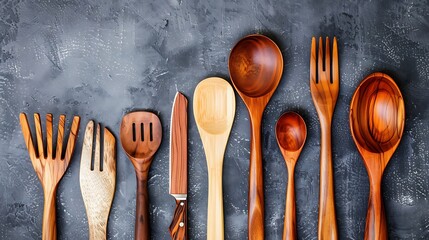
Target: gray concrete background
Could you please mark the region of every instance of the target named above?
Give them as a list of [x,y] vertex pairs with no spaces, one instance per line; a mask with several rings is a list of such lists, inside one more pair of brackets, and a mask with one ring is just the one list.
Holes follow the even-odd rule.
[[[168,194],[168,139],[171,105],[176,91],[181,90],[192,101],[193,90],[199,81],[210,76],[228,77],[227,60],[234,43],[247,34],[262,33],[274,39],[280,47],[285,61],[283,78],[264,114],[263,137],[265,187],[266,239],[280,239],[282,234],[286,181],[286,167],[277,146],[274,134],[275,120],[285,111],[294,110],[303,115],[308,127],[308,137],[296,170],[297,224],[299,239],[316,239],[319,183],[319,123],[309,90],[309,54],[311,36],[337,36],[339,41],[341,89],[334,118],[333,141],[337,219],[340,239],[363,239],[369,185],[365,168],[351,137],[348,122],[349,103],[356,87],[365,76],[374,71],[389,73],[396,81],[404,95],[406,107],[406,125],[402,141],[386,169],[383,182],[383,192],[390,239],[429,239],[429,137],[429,80],[429,4],[428,0],[384,1],[276,1],[272,0],[202,1],[173,0],[165,1],[100,1],[92,0],[50,1],[4,0],[0,2],[0,239],[40,239],[43,202],[42,189],[30,162],[18,121],[18,113],[53,113],[57,120],[59,114],[81,115],[82,121],[77,147],[69,169],[59,185],[57,197],[57,215],[59,239],[87,239],[88,227],[79,185],[80,155],[85,124],[92,118],[111,129],[118,136],[121,116],[132,109],[152,109],[158,113],[163,123],[164,135],[163,143],[152,164],[149,183],[152,239],[169,239],[168,229],[175,205],[174,199]],[[224,160],[225,239],[247,239],[247,198],[249,154],[249,119],[244,105],[237,94],[237,113]],[[205,239],[207,203],[207,173],[205,156],[190,107],[189,143],[189,239]],[[134,230],[135,192],[135,177],[132,166],[118,143],[117,174],[117,187],[108,229],[108,239],[132,239]]]

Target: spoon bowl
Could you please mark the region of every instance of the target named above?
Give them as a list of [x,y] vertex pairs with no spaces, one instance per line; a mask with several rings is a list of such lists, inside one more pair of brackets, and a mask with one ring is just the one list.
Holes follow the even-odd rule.
[[352,136],[365,164],[368,174],[370,185],[370,192],[368,205],[365,235],[365,239],[388,239],[386,219],[381,194],[381,185],[383,173],[385,168],[399,144],[404,130],[405,114],[403,97],[399,89],[392,78],[385,74],[381,73],[374,73],[364,79],[355,92],[351,102],[350,113],[349,119]]
[[252,133],[251,142],[249,177],[248,208],[248,239],[264,239],[264,202],[263,179],[263,170],[261,140],[261,126],[262,116],[265,108],[277,87],[281,79],[283,68],[283,59],[281,51],[275,43],[267,37],[262,35],[249,35],[240,40],[231,51],[229,59],[229,70],[232,82],[236,90],[246,105],[249,112]]
[[283,69],[283,60],[281,52],[277,45],[268,37],[261,35],[249,35],[238,42],[232,50],[229,59],[229,69],[232,81],[237,90],[246,96],[256,98],[270,93],[275,89],[280,81]]
[[295,201],[294,178],[294,173],[295,165],[301,152],[305,142],[307,133],[306,125],[302,117],[298,114],[294,112],[287,112],[280,117],[276,124],[276,139],[286,164],[288,172],[288,179],[286,199],[283,236],[283,240],[292,240],[297,238],[296,231],[296,212]]
[[302,149],[306,139],[306,135],[307,131],[306,129],[306,125],[302,117],[298,114],[294,112],[287,112],[282,115],[277,122],[276,127],[276,135],[279,146],[281,148],[288,152],[295,152]]

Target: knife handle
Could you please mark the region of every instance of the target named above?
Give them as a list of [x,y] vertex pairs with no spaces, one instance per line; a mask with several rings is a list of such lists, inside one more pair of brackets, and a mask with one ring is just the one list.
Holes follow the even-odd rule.
[[170,236],[171,234],[171,239],[176,240],[186,240],[187,238],[187,200],[176,200],[176,206],[173,220],[169,228]]

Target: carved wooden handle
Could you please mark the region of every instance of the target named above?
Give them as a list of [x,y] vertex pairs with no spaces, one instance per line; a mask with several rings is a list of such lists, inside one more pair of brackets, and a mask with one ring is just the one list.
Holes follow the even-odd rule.
[[57,239],[56,216],[56,206],[55,202],[56,196],[56,189],[52,189],[54,190],[45,190],[44,199],[44,210],[43,214],[42,235],[42,239],[45,240],[55,240]]
[[296,220],[295,216],[296,212],[295,201],[294,177],[294,168],[295,166],[291,164],[291,165],[288,169],[288,179],[287,192],[285,208],[284,226],[283,235],[283,240],[293,240],[297,239],[296,230]]
[[142,172],[137,172],[137,181],[136,204],[136,211],[135,234],[135,240],[150,240],[149,216],[149,202],[147,189],[147,185],[148,171]]
[[251,116],[251,144],[249,178],[248,213],[248,240],[259,240],[264,239],[264,202],[263,179],[263,165],[262,160],[261,137],[261,122],[262,112],[260,116]]
[[338,239],[337,234],[337,229],[335,209],[334,196],[333,168],[332,160],[331,137],[331,126],[330,122],[321,124],[321,141],[320,164],[320,181],[319,204],[318,236],[318,239],[328,240],[329,239]]
[[223,204],[222,181],[222,169],[214,169],[209,169],[209,181],[208,204],[207,227],[207,240],[224,240],[224,217]]
[[365,234],[365,240],[387,240],[388,238],[387,226],[386,219],[383,202],[381,194],[381,178],[380,180],[372,181],[370,179],[370,190],[368,206],[366,223]]
[[169,228],[170,235],[172,240],[186,240],[187,238],[187,201],[185,200],[176,200],[176,206],[174,215],[173,220]]

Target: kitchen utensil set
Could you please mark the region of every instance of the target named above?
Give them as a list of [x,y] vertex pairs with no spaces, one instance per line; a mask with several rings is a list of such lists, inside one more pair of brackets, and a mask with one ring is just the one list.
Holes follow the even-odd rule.
[[[405,118],[404,102],[400,91],[391,77],[381,73],[374,73],[365,78],[355,91],[350,108],[350,125],[352,136],[364,161],[370,181],[370,191],[365,234],[365,239],[388,239],[387,228],[381,194],[381,182],[384,169],[398,146],[403,133]],[[264,239],[264,211],[263,168],[261,138],[261,124],[264,110],[281,80],[283,69],[283,56],[277,45],[268,37],[256,34],[244,37],[231,50],[228,65],[232,84],[248,109],[251,127],[248,209],[248,239]],[[234,120],[236,104],[234,90],[226,80],[216,77],[211,77],[201,81],[195,89],[193,100],[193,112],[206,156],[208,172],[207,240],[224,240],[224,221],[222,187],[222,174],[224,155]],[[339,92],[339,71],[337,41],[334,37],[331,55],[329,37],[325,41],[325,51],[321,37],[316,52],[316,39],[312,37],[310,61],[310,91],[318,116],[321,128],[319,213],[318,232],[319,239],[338,239],[335,211],[331,134],[333,114]],[[108,217],[115,192],[116,172],[116,137],[104,127],[104,142],[101,144],[101,126],[97,124],[94,142],[94,120],[87,124],[82,150],[80,173],[80,185],[88,219],[90,239],[106,239]],[[71,126],[67,146],[63,152],[65,115],[59,117],[56,152],[53,151],[52,114],[46,114],[46,146],[43,145],[42,127],[39,114],[34,114],[37,144],[34,146],[26,114],[20,113],[20,121],[25,142],[34,168],[41,182],[44,192],[43,239],[56,239],[55,198],[58,184],[67,169],[72,156],[79,128],[80,117],[75,116]],[[120,127],[120,140],[124,151],[134,166],[137,180],[136,203],[135,239],[150,239],[149,224],[149,201],[147,187],[149,169],[154,156],[160,146],[162,137],[162,126],[157,114],[145,111],[136,111],[124,115]],[[176,199],[176,207],[169,231],[172,239],[187,239],[187,132],[188,126],[187,109],[188,101],[184,95],[178,92],[175,97],[172,110],[170,129],[170,142],[169,193]],[[278,119],[275,129],[277,142],[287,167],[288,173],[283,239],[296,239],[294,172],[295,165],[306,141],[307,129],[303,118],[295,112],[286,112]]]

